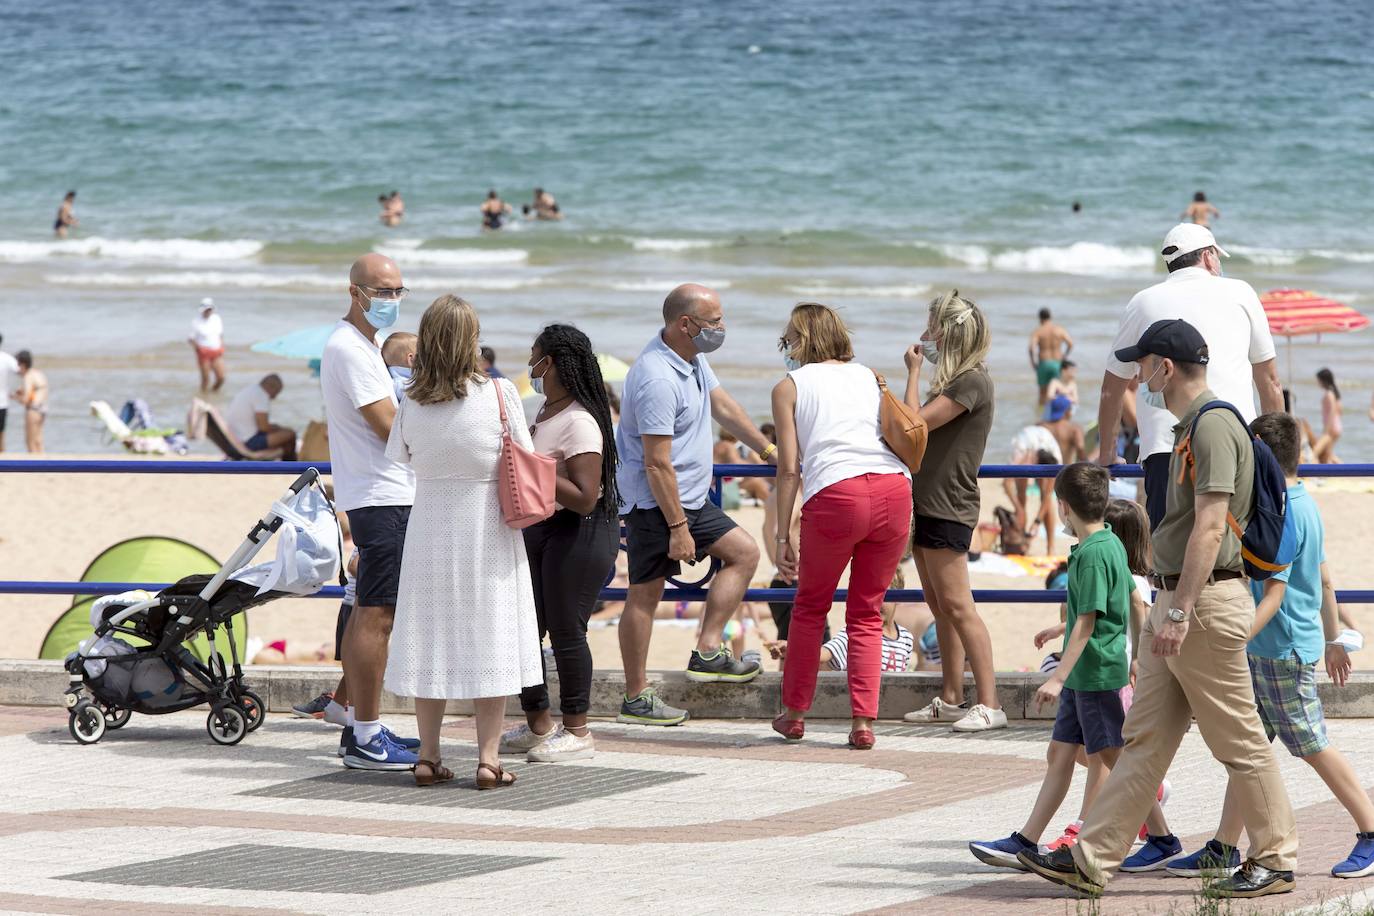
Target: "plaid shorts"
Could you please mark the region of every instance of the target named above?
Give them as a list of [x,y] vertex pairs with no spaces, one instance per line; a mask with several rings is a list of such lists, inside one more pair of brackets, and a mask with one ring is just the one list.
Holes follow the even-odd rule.
[[1277,736],[1293,756],[1303,758],[1319,753],[1329,745],[1321,702],[1316,689],[1316,664],[1303,664],[1296,656],[1284,659],[1274,659],[1247,653],[1260,718],[1271,741]]

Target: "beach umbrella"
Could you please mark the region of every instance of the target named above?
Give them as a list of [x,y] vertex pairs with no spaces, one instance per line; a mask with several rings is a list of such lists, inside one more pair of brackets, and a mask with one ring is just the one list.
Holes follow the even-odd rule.
[[1289,385],[1292,381],[1292,338],[1301,335],[1316,335],[1319,342],[1321,333],[1340,333],[1358,331],[1370,325],[1370,319],[1349,306],[1307,290],[1291,289],[1275,289],[1265,292],[1260,298],[1272,334],[1285,337],[1288,341],[1287,354]]
[[270,354],[295,359],[317,360],[321,358],[328,339],[337,325],[332,323],[300,329],[282,336],[253,344],[250,349],[254,352]]
[[604,381],[612,383],[624,381],[631,367],[623,361],[609,354],[602,353],[597,355],[597,359]]

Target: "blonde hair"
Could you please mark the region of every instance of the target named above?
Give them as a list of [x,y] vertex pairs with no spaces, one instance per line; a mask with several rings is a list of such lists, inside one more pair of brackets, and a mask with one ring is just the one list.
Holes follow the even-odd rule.
[[983,364],[990,350],[991,342],[990,332],[985,315],[972,300],[961,296],[956,289],[932,300],[929,310],[929,327],[939,331],[939,357],[930,394],[938,394],[947,388],[961,375]]
[[436,299],[425,311],[419,324],[419,337],[411,382],[407,390],[409,399],[420,404],[437,404],[466,397],[468,382],[477,383],[487,378],[480,367],[478,346],[480,326],[475,310],[469,303],[456,296],[445,294]]
[[794,307],[790,315],[789,323],[797,337],[797,343],[786,351],[795,359],[804,365],[832,360],[847,362],[854,358],[850,333],[837,312],[829,306],[815,302],[801,302]]

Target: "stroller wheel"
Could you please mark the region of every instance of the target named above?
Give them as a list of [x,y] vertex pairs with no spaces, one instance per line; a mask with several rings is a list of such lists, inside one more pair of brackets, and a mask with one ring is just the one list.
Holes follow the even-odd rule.
[[245,714],[249,733],[255,731],[263,724],[266,710],[265,704],[257,694],[251,691],[244,691],[239,698],[238,704]]
[[211,711],[207,717],[206,728],[211,739],[221,745],[235,745],[248,733],[248,723],[243,711],[237,706],[229,705],[217,710]]
[[93,704],[88,701],[82,701],[69,713],[69,732],[78,743],[87,745],[97,743],[106,733],[107,724],[104,714]]
[[113,707],[104,707],[104,717],[106,725],[109,729],[119,729],[129,722],[132,714],[132,710]]

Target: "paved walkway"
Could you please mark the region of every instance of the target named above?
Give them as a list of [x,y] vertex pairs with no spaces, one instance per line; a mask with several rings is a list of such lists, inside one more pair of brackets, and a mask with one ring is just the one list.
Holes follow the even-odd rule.
[[[5,761],[0,814],[0,909],[9,912],[224,913],[706,913],[1073,913],[1094,911],[1036,878],[982,868],[965,850],[967,839],[1002,836],[1019,826],[1038,788],[1048,728],[1030,725],[974,737],[893,725],[878,727],[878,748],[866,754],[845,749],[842,726],[817,724],[802,744],[786,746],[761,723],[699,722],[663,731],[595,723],[599,752],[594,760],[562,765],[514,764],[521,781],[514,789],[479,793],[472,789],[473,723],[459,718],[446,725],[446,760],[460,776],[450,785],[417,791],[406,774],[361,774],[343,769],[335,756],[336,728],[276,715],[237,747],[214,746],[204,732],[204,711],[135,719],[91,748],[71,741],[63,709],[0,707],[0,750]],[[1374,879],[1341,883],[1325,874],[1353,843],[1353,826],[1304,764],[1281,756],[1303,835],[1298,892],[1257,906],[1236,904],[1229,913],[1276,912],[1334,902],[1363,913]],[[1166,809],[1178,833],[1195,842],[1207,838],[1219,808],[1224,779],[1196,733],[1189,733],[1171,775],[1173,797]],[[1112,884],[1101,913],[1194,912],[1198,884],[1180,879],[1124,875]],[[1331,735],[1374,785],[1374,719],[1332,722]],[[1075,794],[1055,823],[1067,821],[1079,802]],[[397,717],[391,725],[409,733],[414,720]]]

